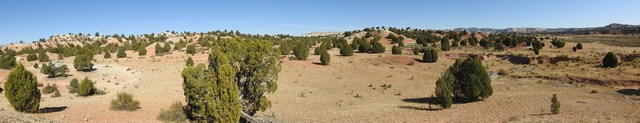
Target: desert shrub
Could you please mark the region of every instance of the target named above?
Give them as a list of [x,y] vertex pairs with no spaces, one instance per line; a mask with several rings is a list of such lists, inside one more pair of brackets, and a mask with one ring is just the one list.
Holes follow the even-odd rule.
[[396,45],[392,46],[392,54],[397,55],[402,55],[402,50],[400,46],[394,46]]
[[47,77],[52,78],[53,78],[64,75],[66,76],[66,73],[69,72],[68,66],[64,65],[57,66],[51,62],[47,63],[49,64],[43,64],[41,70],[40,68],[40,72],[47,75]]
[[602,61],[602,66],[605,67],[614,68],[618,66],[619,62],[619,60],[616,54],[612,52],[608,52],[605,56]]
[[281,44],[278,49],[279,49],[279,50],[281,54],[282,55],[289,55],[293,49],[293,47],[291,43],[283,43],[285,44]]
[[85,53],[81,55],[77,55],[74,59],[74,68],[79,71],[89,71],[93,70],[93,66],[94,64],[92,63],[93,57],[93,55],[89,53]]
[[344,46],[340,48],[340,54],[343,56],[353,56],[353,51],[352,47],[348,46]]
[[576,49],[583,49],[583,47],[582,43],[577,43],[576,47],[575,45]]
[[86,77],[85,77],[78,86],[77,91],[77,92],[79,96],[88,96],[92,95],[95,91],[96,90],[93,83]]
[[437,62],[438,58],[439,57],[436,49],[432,48],[428,48],[423,51],[425,51],[423,55],[423,59],[422,57],[423,62]]
[[49,84],[48,84],[41,90],[42,94],[50,94],[54,92],[56,90],[58,90],[56,86],[52,86]]
[[44,52],[40,52],[38,55],[38,58],[39,62],[46,62],[50,61],[50,57]]
[[180,102],[176,102],[172,104],[169,109],[165,110],[161,110],[160,114],[158,115],[157,119],[163,122],[187,122],[188,120],[183,108]]
[[309,54],[309,49],[308,45],[307,45],[304,43],[298,43],[294,48],[293,53],[294,51],[294,56],[295,56],[297,60],[306,60],[308,58]]
[[35,63],[33,67],[36,69],[39,69],[39,64],[37,63]]
[[[193,54],[191,55],[195,54],[197,49],[196,49],[195,45],[188,45],[187,48],[186,52],[189,54]],[[158,44],[157,46],[159,46]]]
[[456,60],[453,66],[450,67],[449,70],[455,76],[456,80],[454,83],[453,93],[456,99],[463,101],[473,101],[485,99],[492,95],[493,91],[491,84],[491,80],[486,70],[481,61],[477,58],[472,56],[464,60]]
[[134,111],[140,108],[139,103],[140,105],[139,101],[133,99],[133,95],[129,93],[123,92],[117,94],[117,98],[111,101],[111,105],[110,108],[111,110],[120,111],[124,110],[125,111]]
[[[165,42],[167,43],[164,43],[164,47],[163,48],[162,47],[163,53],[171,52],[171,50],[172,48],[170,43],[169,42]],[[204,41],[202,42],[207,42],[208,44],[208,41]]]
[[561,40],[555,39],[551,41],[552,45],[555,47],[559,48],[563,48],[565,46],[565,42]]
[[560,111],[560,107],[561,105],[557,98],[556,94],[553,94],[553,97],[551,99],[551,110],[552,114],[558,114]]
[[69,88],[68,86],[69,93],[77,93],[79,85],[79,83],[78,79],[74,78],[70,81]]
[[127,57],[127,55],[124,48],[119,48],[117,54],[117,56],[115,57],[119,58],[123,58]]
[[191,57],[188,57],[187,61],[186,59],[186,66],[193,66],[194,64],[194,62],[192,58]]
[[31,53],[27,55],[27,61],[33,61],[38,60],[38,58],[36,54],[35,53]]
[[575,52],[577,52],[577,47],[573,46],[575,47],[572,47],[572,50]]
[[[109,52],[105,52],[103,57],[106,59],[112,58],[111,57],[111,53]],[[60,54],[60,56],[61,56],[61,55]]]
[[5,96],[8,101],[13,108],[17,111],[24,112],[31,112],[36,111],[39,107],[40,99],[41,94],[37,87],[38,83],[37,77],[27,70],[26,70],[22,64],[18,64],[16,68],[11,71],[7,77],[4,85],[4,89]]
[[444,51],[449,51],[451,48],[450,44],[449,39],[445,38],[442,38],[440,44],[441,42],[441,50]]
[[435,94],[438,101],[438,102],[442,108],[448,108],[452,105],[453,101],[452,97],[453,95],[453,84],[455,81],[455,77],[451,72],[447,71],[445,71],[442,75],[436,82]]
[[139,56],[143,56],[146,55],[147,51],[145,47],[144,46],[140,46],[138,50],[138,54]]
[[321,54],[320,59],[322,65],[329,65],[330,61],[331,57],[330,59],[330,55],[327,50],[323,50]]

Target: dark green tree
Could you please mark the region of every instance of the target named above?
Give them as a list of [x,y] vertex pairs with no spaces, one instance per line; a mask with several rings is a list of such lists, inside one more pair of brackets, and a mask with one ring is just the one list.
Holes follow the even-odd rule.
[[450,72],[449,71],[445,71],[440,78],[436,81],[436,85],[435,92],[436,98],[441,107],[445,109],[448,108],[450,108],[453,103],[453,97],[452,99],[453,93],[453,84],[456,80],[455,81],[455,76]]
[[38,58],[36,54],[34,53],[29,53],[27,56],[27,61],[33,61],[38,60]]
[[39,62],[46,62],[50,61],[50,59],[48,55],[44,52],[40,52],[38,55],[38,58]]
[[441,50],[444,51],[449,51],[451,48],[450,44],[449,39],[445,38],[442,38],[440,44],[441,42]]
[[160,43],[156,43],[154,50],[155,48],[155,54],[158,55],[162,53],[164,53],[163,47],[159,45],[161,44]]
[[139,56],[143,56],[146,55],[147,51],[145,47],[144,46],[140,46],[138,49],[138,54]]
[[396,45],[392,46],[392,54],[397,55],[402,55],[402,49],[398,46],[394,46]]
[[563,48],[565,46],[565,42],[561,40],[555,39],[551,41],[552,45],[558,48]]
[[309,48],[306,44],[302,43],[298,43],[294,48],[293,53],[294,51],[294,56],[295,56],[297,60],[306,60],[308,58],[309,54]]
[[536,55],[539,55],[540,50],[544,47],[542,42],[538,40],[536,40],[531,43],[533,50]]
[[608,52],[605,56],[602,61],[602,66],[605,67],[614,68],[618,66],[619,62],[619,60],[616,54],[612,52]]
[[92,64],[93,56],[95,56],[89,53],[85,53],[81,55],[77,55],[74,59],[74,68],[79,71],[89,71],[93,70],[93,64],[94,66],[93,62]]
[[582,43],[577,43],[577,45],[575,46],[579,51],[579,49],[583,49],[583,47]]
[[385,52],[385,48],[380,42],[376,41],[371,41],[372,46],[371,51],[373,53],[383,53]]
[[41,70],[40,68],[40,72],[47,75],[47,77],[52,78],[54,78],[62,75],[66,75],[67,72],[69,72],[69,70],[67,66],[65,65],[61,65],[57,66],[51,62],[47,63],[49,64],[43,64]]
[[360,44],[358,48],[358,52],[362,53],[366,53],[372,49],[372,45],[368,42],[367,41],[363,41],[358,44]]
[[340,54],[343,56],[353,56],[354,51],[353,51],[352,47],[348,46],[343,46],[345,47],[340,48]]
[[96,88],[95,89],[94,85],[91,80],[86,77],[81,81],[80,85],[78,85],[77,92],[79,96],[89,96],[93,94],[95,92]]
[[16,68],[11,71],[7,77],[6,81],[4,84],[4,90],[5,96],[10,104],[16,111],[23,112],[33,112],[39,109],[40,98],[41,94],[37,87],[38,82],[37,77],[27,70],[26,70],[22,64],[18,64]]
[[10,69],[16,66],[17,62],[16,64],[16,59],[14,55],[15,54],[7,54],[9,53],[5,54],[1,56],[0,57],[0,68],[3,69]]
[[119,48],[118,52],[117,53],[117,58],[123,58],[127,57],[127,55],[125,51],[125,48]]
[[553,97],[551,99],[551,110],[552,114],[559,114],[560,112],[560,106],[561,106],[560,102],[559,102],[557,97],[556,94],[553,94]]
[[109,52],[105,52],[103,57],[106,59],[112,58],[111,57],[111,53]]
[[453,66],[449,69],[455,77],[456,81],[454,82],[454,86],[453,93],[458,100],[467,101],[471,101],[482,100],[487,98],[492,95],[493,91],[491,84],[491,80],[485,68],[480,60],[473,56],[463,60],[456,60]]
[[79,83],[78,79],[74,78],[70,81],[69,88],[68,86],[69,93],[77,93],[79,85]]
[[330,59],[331,59],[329,54],[327,50],[325,50],[321,51],[321,53],[320,60],[322,65],[329,65],[330,61]]
[[186,66],[193,66],[194,64],[194,62],[192,58],[191,57],[188,57],[187,61],[186,59]]
[[437,62],[438,58],[438,54],[436,49],[432,48],[428,48],[423,51],[425,51],[423,55],[423,62],[429,62],[434,63],[432,62]]
[[196,49],[195,45],[188,45],[187,48],[187,52],[186,50],[187,53],[192,55],[196,53]]

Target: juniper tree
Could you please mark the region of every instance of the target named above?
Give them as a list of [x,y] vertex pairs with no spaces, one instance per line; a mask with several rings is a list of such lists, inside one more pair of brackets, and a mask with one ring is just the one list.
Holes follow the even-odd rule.
[[542,42],[538,40],[534,40],[536,41],[533,41],[531,45],[532,45],[533,50],[536,55],[539,55],[539,51],[544,47]]
[[353,56],[353,49],[349,46],[342,46],[344,47],[340,48],[340,54],[343,56]]
[[428,48],[423,51],[425,51],[423,55],[423,59],[422,57],[423,62],[437,62],[438,58],[439,57],[436,49],[432,48]]
[[[203,83],[215,83],[213,82],[199,82],[203,80],[215,80],[213,79],[206,79],[207,77],[215,79],[215,75],[226,78],[226,72],[232,73],[232,80],[238,89],[239,96],[234,97],[230,97],[228,101],[232,98],[239,99],[242,109],[238,114],[242,114],[243,120],[253,120],[252,116],[258,111],[263,111],[271,107],[271,102],[263,95],[266,93],[273,93],[277,88],[277,76],[280,70],[279,59],[279,54],[278,50],[274,48],[271,41],[255,39],[233,39],[231,40],[223,40],[219,41],[211,48],[212,52],[209,55],[209,65],[205,69],[204,65],[198,65],[199,67],[187,67],[183,72],[183,78],[186,82],[183,86],[187,100],[204,100],[204,95],[208,92],[214,91],[202,91],[211,86]],[[222,113],[227,114],[221,116],[229,116],[227,122],[238,122],[233,120],[236,115],[228,115],[231,114],[236,114],[232,111],[219,110],[216,112],[209,112],[209,114],[218,113]],[[204,109],[200,107],[200,111],[196,110],[194,114],[201,114],[206,113]],[[205,104],[197,101],[191,101],[197,104]],[[209,116],[207,115],[196,115],[198,117]],[[228,60],[222,60],[223,56],[228,58]],[[216,103],[207,103],[212,107],[211,105],[216,105]],[[232,67],[222,67],[228,64]],[[229,85],[226,89],[233,89]],[[225,89],[218,87],[214,89]],[[220,81],[227,80],[222,78]],[[228,104],[236,104],[234,103],[225,103]],[[231,91],[227,91],[232,95]],[[226,108],[230,110],[234,108]]]
[[435,91],[436,98],[441,107],[446,109],[447,108],[451,107],[451,106],[453,103],[453,98],[452,100],[453,92],[453,84],[455,81],[455,76],[449,71],[445,71],[441,76],[436,82],[436,86]]
[[551,106],[550,106],[552,114],[559,114],[560,110],[560,107],[561,105],[557,98],[556,94],[553,94],[552,98],[551,99]]
[[146,55],[147,51],[145,47],[144,46],[140,46],[138,50],[138,54],[139,56],[143,56]]
[[[105,52],[103,57],[106,59],[112,58],[111,57],[111,53],[109,52]],[[61,56],[60,54],[59,56]]]
[[583,49],[583,47],[582,43],[577,43],[577,45],[575,47],[578,49]]
[[187,61],[186,59],[186,66],[193,66],[194,64],[194,62],[192,58],[191,57],[188,57]]
[[38,58],[39,62],[46,62],[50,61],[50,59],[48,55],[44,52],[40,52],[38,55]]
[[77,55],[74,59],[74,68],[79,71],[89,71],[93,70],[93,66],[94,64],[92,63],[93,57],[93,55],[89,53],[85,53],[81,55]]
[[451,47],[450,44],[449,39],[445,38],[442,38],[440,44],[441,42],[441,50],[444,51],[449,51]]
[[117,58],[122,58],[127,57],[127,55],[125,51],[125,48],[119,48],[118,52],[117,53]]
[[155,54],[158,55],[162,53],[164,53],[163,50],[162,45],[161,47],[159,43],[156,43],[154,50],[155,48]]
[[27,70],[26,70],[22,64],[18,64],[16,68],[11,71],[7,77],[6,81],[4,84],[4,90],[5,96],[10,104],[16,111],[23,112],[33,112],[38,110],[41,96],[40,90],[38,90],[37,85],[38,82],[37,77]]
[[52,78],[54,78],[61,75],[66,75],[67,72],[69,72],[68,66],[64,65],[57,66],[51,62],[47,63],[49,64],[43,64],[41,70],[40,68],[40,72],[47,75],[47,77]]
[[320,54],[324,51],[327,51],[322,47],[318,47],[314,48],[314,55],[322,55]]
[[325,50],[321,51],[321,53],[320,60],[322,65],[329,65],[330,61],[330,59],[331,59],[329,54],[327,50]]
[[78,79],[74,78],[70,81],[70,83],[68,87],[69,93],[77,93],[79,85],[79,83]]
[[188,45],[187,48],[186,53],[187,51],[187,53],[192,55],[196,53],[196,49],[195,45]]
[[456,99],[464,101],[473,101],[485,99],[492,95],[493,91],[491,84],[491,80],[486,70],[479,59],[472,56],[464,60],[456,60],[453,66],[451,66],[448,70],[452,72],[456,79],[454,83],[453,93]]
[[81,96],[88,96],[92,95],[95,91],[96,90],[93,83],[92,84],[91,80],[86,77],[85,77],[78,86],[77,91],[78,95]]
[[38,60],[38,58],[36,54],[34,53],[29,53],[27,56],[27,61],[33,61]]
[[309,54],[309,50],[308,46],[304,43],[298,43],[294,48],[293,53],[294,51],[294,56],[295,56],[297,60],[306,60],[308,58]]
[[385,52],[385,48],[380,42],[373,40],[375,41],[371,41],[372,46],[371,51],[373,53],[383,53]]
[[11,54],[7,53],[1,56],[0,57],[0,68],[3,69],[10,69],[16,66],[17,62],[16,64],[16,59],[14,55],[15,54]]
[[612,52],[608,52],[605,56],[602,61],[602,66],[605,67],[614,68],[618,66],[619,62],[619,60],[616,54]]
[[359,43],[358,52],[362,53],[366,53],[370,51],[372,49],[372,45],[368,42],[367,41],[363,41]]
[[398,46],[394,46],[396,45],[392,46],[392,54],[397,55],[402,55],[402,49]]

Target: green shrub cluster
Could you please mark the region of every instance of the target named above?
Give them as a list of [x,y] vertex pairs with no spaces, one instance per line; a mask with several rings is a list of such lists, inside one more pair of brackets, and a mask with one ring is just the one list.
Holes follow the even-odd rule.
[[11,71],[7,77],[6,81],[4,84],[4,90],[5,96],[10,104],[16,111],[25,112],[33,112],[38,110],[41,96],[40,90],[38,90],[37,86],[38,82],[37,77],[27,70],[26,70],[22,64],[18,64],[16,68]]

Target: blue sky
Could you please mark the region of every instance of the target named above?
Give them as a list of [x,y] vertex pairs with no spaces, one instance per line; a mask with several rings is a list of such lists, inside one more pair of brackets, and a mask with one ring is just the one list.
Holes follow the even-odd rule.
[[612,23],[640,24],[640,0],[482,0],[442,0],[438,1],[422,0],[254,0],[230,0],[226,1],[208,0],[170,0],[48,0],[1,0],[0,5],[0,44],[5,44],[22,40],[28,42],[57,34],[75,33],[128,34],[140,34],[158,32],[168,30],[201,32],[205,31],[229,29],[254,34],[289,34],[298,35],[314,31],[343,31],[375,26],[409,27],[427,29],[444,29],[462,27],[482,27],[497,28],[520,27],[593,27],[602,26]]

